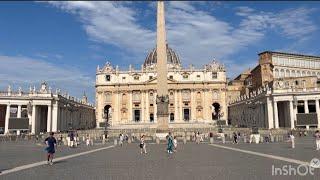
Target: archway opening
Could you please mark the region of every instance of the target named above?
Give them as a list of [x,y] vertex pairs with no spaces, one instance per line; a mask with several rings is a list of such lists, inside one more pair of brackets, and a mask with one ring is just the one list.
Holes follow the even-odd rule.
[[106,122],[110,122],[109,121],[111,110],[111,105],[106,105],[104,108],[104,116],[103,116],[106,121]]
[[219,120],[220,118],[220,109],[221,107],[219,103],[213,103],[212,106],[212,120]]

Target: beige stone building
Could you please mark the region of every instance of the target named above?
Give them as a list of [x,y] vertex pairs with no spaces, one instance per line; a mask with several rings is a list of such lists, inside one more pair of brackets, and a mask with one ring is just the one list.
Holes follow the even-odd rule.
[[[148,127],[155,128],[157,121],[157,108],[156,104],[157,88],[156,59],[157,54],[155,49],[147,55],[144,63],[140,69],[135,69],[130,65],[128,70],[124,71],[120,70],[117,66],[113,67],[110,63],[106,63],[102,68],[97,67],[96,82],[96,108],[97,126],[100,127],[102,123],[108,119],[111,128],[135,128]],[[191,64],[189,68],[183,68],[178,55],[171,48],[167,46],[167,68],[168,72],[167,77],[169,96],[169,115],[168,120],[170,128],[181,127],[197,127],[197,125],[215,124],[217,119],[226,120],[227,118],[226,93],[227,89],[225,67],[214,60],[200,69],[195,68]]]
[[251,70],[249,75],[241,79],[242,83],[238,83],[238,87],[240,96],[230,101],[228,110],[229,112],[229,120],[236,126],[249,127],[256,126],[266,128],[281,128],[314,127],[320,127],[319,119],[320,115],[319,105],[320,93],[319,87],[320,67],[320,57],[306,55],[267,51],[259,54],[259,63],[255,68]]
[[16,133],[18,134],[23,131],[27,133],[36,134],[47,132],[52,132],[65,131],[71,129],[87,129],[94,128],[96,124],[95,119],[95,111],[93,106],[87,102],[87,97],[84,95],[81,100],[66,94],[61,94],[59,89],[52,93],[50,86],[49,88],[46,83],[42,83],[40,88],[36,90],[36,87],[31,88],[26,92],[21,89],[13,91],[9,85],[8,90],[0,92],[0,127],[3,128],[5,134],[10,133]]

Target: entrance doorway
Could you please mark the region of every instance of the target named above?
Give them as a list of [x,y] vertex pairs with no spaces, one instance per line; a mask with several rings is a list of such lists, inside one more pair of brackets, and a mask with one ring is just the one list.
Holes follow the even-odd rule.
[[221,107],[219,103],[213,103],[212,106],[212,120],[219,120],[220,118],[220,109]]

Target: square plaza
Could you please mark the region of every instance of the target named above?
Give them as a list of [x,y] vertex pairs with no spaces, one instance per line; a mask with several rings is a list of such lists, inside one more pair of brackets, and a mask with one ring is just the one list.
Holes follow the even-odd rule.
[[[43,159],[45,155],[43,148],[46,146],[34,142],[1,142],[1,159],[7,162],[6,164],[1,164],[1,170],[0,179],[8,180],[13,179],[80,179],[169,179],[244,179],[318,179],[320,171],[320,169],[314,169],[314,174],[306,173],[305,167],[299,167],[299,173],[294,174],[293,169],[291,175],[277,174],[272,174],[273,168],[280,168],[287,166],[297,170],[298,166],[308,163],[314,158],[320,158],[319,152],[315,150],[313,137],[302,137],[296,139],[296,148],[291,150],[290,143],[286,142],[281,142],[254,144],[245,143],[233,144],[227,140],[225,145],[217,139],[214,143],[204,142],[197,144],[193,142],[188,142],[184,144],[180,141],[176,153],[170,154],[166,154],[166,144],[163,143],[159,144],[152,142],[147,143],[147,154],[140,154],[139,150],[138,143],[134,142],[130,144],[125,143],[122,147],[118,145],[114,146],[111,142],[103,145],[98,143],[92,147],[87,147],[82,144],[77,148],[71,149],[65,146],[58,147],[56,154],[56,159],[53,166],[47,165]],[[2,144],[6,143],[6,147]],[[69,156],[76,155],[75,157]]]

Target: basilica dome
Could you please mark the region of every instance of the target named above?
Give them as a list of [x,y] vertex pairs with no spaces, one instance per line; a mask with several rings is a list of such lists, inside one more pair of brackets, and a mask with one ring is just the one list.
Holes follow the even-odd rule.
[[[176,52],[174,51],[167,45],[166,47],[168,48],[166,49],[167,55],[167,62],[169,65],[176,66],[181,66],[181,62]],[[157,64],[157,55],[156,48],[154,48],[147,56],[144,62],[144,67],[152,66]]]

